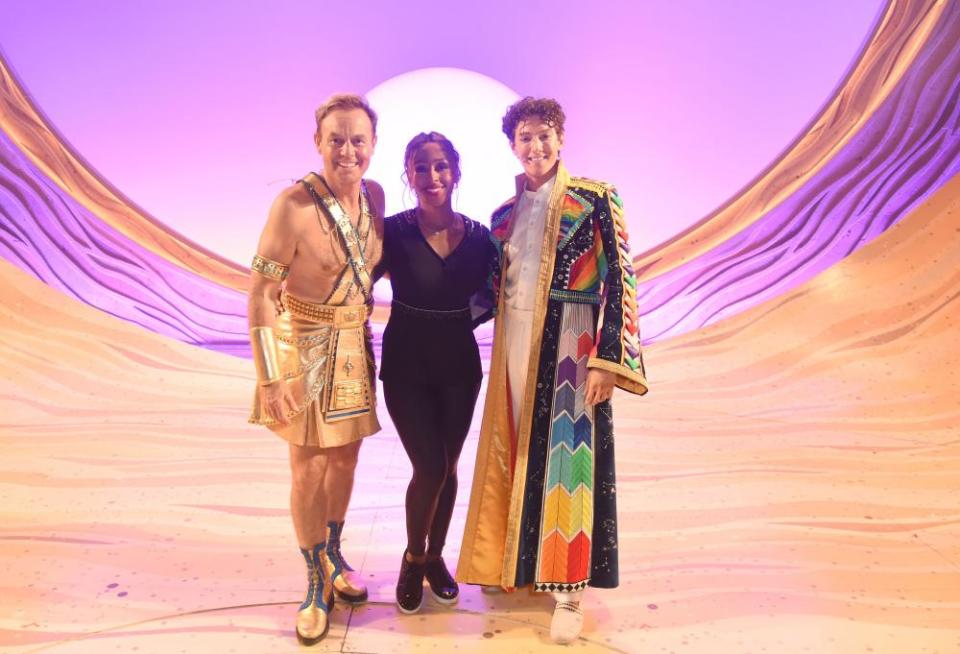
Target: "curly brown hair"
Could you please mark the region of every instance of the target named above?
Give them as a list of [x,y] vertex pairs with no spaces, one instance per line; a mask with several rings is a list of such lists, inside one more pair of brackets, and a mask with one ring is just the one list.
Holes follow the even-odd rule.
[[554,98],[535,98],[527,96],[510,106],[503,118],[502,125],[502,130],[512,144],[515,140],[516,130],[520,123],[532,117],[538,118],[556,130],[558,136],[563,137],[565,115],[561,106]]
[[439,132],[432,131],[428,133],[422,132],[413,137],[406,147],[404,158],[404,174],[409,184],[409,176],[406,171],[411,164],[414,157],[420,148],[428,143],[436,143],[440,145],[444,152],[450,165],[453,176],[453,180],[455,184],[459,182],[461,176],[460,163],[460,156],[450,140]]
[[364,111],[370,119],[372,127],[372,134],[376,137],[377,115],[367,102],[363,97],[355,94],[336,94],[331,96],[328,100],[315,111],[316,132],[316,136],[320,137],[320,128],[322,120],[333,111],[342,110],[360,109]]

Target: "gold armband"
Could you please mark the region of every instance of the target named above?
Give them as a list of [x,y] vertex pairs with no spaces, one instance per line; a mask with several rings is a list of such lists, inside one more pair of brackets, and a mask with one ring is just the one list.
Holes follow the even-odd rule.
[[278,281],[282,281],[287,277],[289,270],[289,266],[268,259],[259,255],[255,255],[252,262],[251,267],[253,271],[257,272],[266,277]]
[[278,360],[278,350],[273,328],[269,327],[254,327],[249,330],[253,357],[257,373],[259,385],[267,385],[283,379]]

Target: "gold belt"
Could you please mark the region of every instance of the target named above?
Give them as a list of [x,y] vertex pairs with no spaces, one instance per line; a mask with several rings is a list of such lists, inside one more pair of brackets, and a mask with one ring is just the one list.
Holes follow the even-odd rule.
[[283,305],[291,315],[320,323],[333,325],[336,329],[342,329],[363,326],[369,314],[368,305],[335,306],[312,303],[300,299],[288,294],[284,293],[281,300]]
[[325,380],[321,405],[325,423],[331,423],[368,414],[373,410],[373,393],[368,361],[366,323],[370,309],[366,305],[334,306],[308,302],[285,293],[281,297],[281,304],[290,315],[323,325],[331,325],[333,330],[324,378]]

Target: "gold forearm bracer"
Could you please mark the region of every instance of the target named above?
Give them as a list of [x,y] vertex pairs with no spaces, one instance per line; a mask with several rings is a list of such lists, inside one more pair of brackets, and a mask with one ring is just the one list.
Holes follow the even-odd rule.
[[257,373],[259,385],[267,385],[283,379],[278,360],[278,351],[273,327],[251,327],[250,335],[253,357]]

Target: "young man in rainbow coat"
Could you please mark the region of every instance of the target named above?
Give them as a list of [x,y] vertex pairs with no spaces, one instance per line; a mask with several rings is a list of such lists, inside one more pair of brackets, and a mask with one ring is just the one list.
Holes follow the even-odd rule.
[[636,281],[629,253],[626,225],[620,200],[611,184],[570,176],[558,158],[564,135],[564,113],[556,100],[525,98],[508,108],[502,127],[525,172],[517,178],[517,194],[492,214],[491,233],[502,254],[502,265],[490,281],[497,304],[493,353],[471,497],[457,574],[458,581],[508,589],[532,585],[536,591],[553,593],[556,600],[550,635],[561,644],[577,638],[584,622],[580,603],[586,586],[609,588],[618,586],[617,532],[613,429],[610,401],[614,386],[639,395],[647,391],[640,347],[636,300]]

